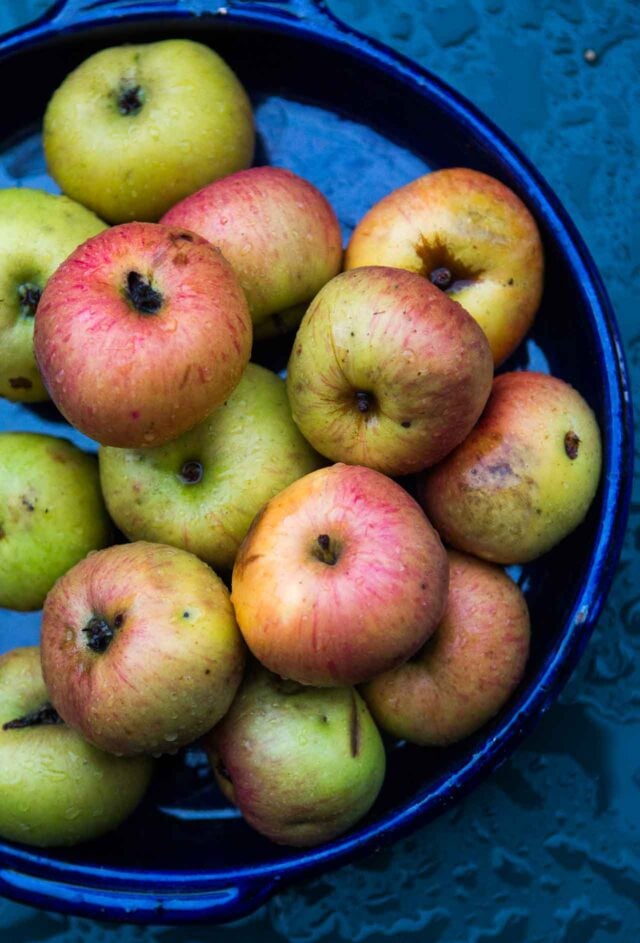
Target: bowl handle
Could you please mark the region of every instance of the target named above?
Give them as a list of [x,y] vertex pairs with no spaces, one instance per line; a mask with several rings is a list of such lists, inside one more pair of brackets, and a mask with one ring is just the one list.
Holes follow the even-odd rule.
[[[254,912],[266,901],[276,888],[276,880],[269,878],[256,878],[239,881],[235,884],[208,890],[191,890],[169,885],[166,891],[159,894],[131,890],[131,883],[117,888],[106,879],[92,886],[75,884],[7,869],[0,869],[0,894],[30,906],[99,919],[142,924],[182,924],[203,921],[219,923],[235,920]],[[99,873],[94,880],[100,881]]]
[[226,0],[181,0],[59,0],[50,9],[47,18],[61,25],[76,24],[89,20],[116,17],[123,15],[152,15],[161,12],[189,13],[193,15],[225,16],[229,11],[253,11],[273,16],[279,15],[288,19],[299,19],[315,25],[339,29],[343,25],[330,11],[325,0]]

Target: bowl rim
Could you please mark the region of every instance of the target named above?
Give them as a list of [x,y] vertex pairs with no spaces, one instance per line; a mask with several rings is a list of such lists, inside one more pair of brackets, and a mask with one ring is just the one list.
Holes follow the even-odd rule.
[[[625,357],[610,300],[592,257],[564,207],[544,179],[516,145],[471,103],[440,79],[402,55],[346,26],[314,0],[297,2],[307,13],[291,15],[297,6],[281,9],[258,3],[207,11],[213,20],[221,14],[231,24],[268,28],[337,49],[361,64],[389,74],[445,111],[475,142],[491,150],[516,183],[516,189],[546,227],[573,274],[575,286],[588,311],[603,383],[603,461],[600,517],[586,573],[562,635],[527,690],[515,696],[507,713],[481,746],[419,792],[414,799],[320,847],[294,851],[290,858],[222,870],[153,871],[53,861],[45,852],[0,842],[0,888],[11,896],[70,911],[137,918],[99,892],[113,890],[126,903],[126,890],[134,892],[139,907],[148,893],[167,900],[153,908],[154,918],[145,904],[142,922],[158,922],[158,912],[172,913],[171,921],[236,917],[253,909],[271,894],[283,877],[306,876],[328,867],[335,867],[391,842],[418,825],[425,824],[464,795],[505,760],[553,703],[578,661],[593,630],[613,580],[622,547],[630,503],[633,465],[633,436],[630,388]],[[171,18],[184,20],[198,13],[193,4],[129,2],[122,10],[106,8],[61,24],[58,20],[60,5],[34,24],[0,38],[0,58],[53,38],[57,32],[78,33],[115,23],[122,25]],[[183,908],[175,901],[190,893],[204,895],[204,905]],[[215,895],[237,883],[242,891],[216,900]],[[47,886],[38,884],[37,877],[47,878]]]

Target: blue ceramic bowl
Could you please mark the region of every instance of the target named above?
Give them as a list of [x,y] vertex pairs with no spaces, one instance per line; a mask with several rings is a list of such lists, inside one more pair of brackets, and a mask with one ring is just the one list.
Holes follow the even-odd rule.
[[[216,11],[198,0],[142,2],[130,0],[71,0],[58,3],[43,20],[0,41],[0,87],[5,89],[0,147],[0,187],[19,183],[54,189],[44,167],[38,130],[47,99],[68,71],[94,50],[121,42],[188,36],[210,43],[230,62],[252,94],[260,137],[257,162],[286,165],[319,185],[337,209],[346,236],[368,208],[386,193],[430,168],[463,164],[495,175],[519,193],[539,222],[546,248],[547,270],[544,301],[534,331],[507,367],[549,370],[575,385],[595,408],[604,436],[604,470],[600,492],[585,523],[555,551],[516,574],[528,597],[534,628],[531,658],[523,685],[501,715],[472,738],[454,748],[436,752],[390,743],[389,772],[382,794],[368,817],[346,836],[308,852],[276,847],[250,830],[216,791],[202,756],[196,749],[166,761],[145,804],[122,828],[102,840],[70,850],[40,851],[0,842],[0,893],[32,904],[90,916],[151,923],[230,920],[253,910],[281,885],[369,853],[439,814],[504,760],[555,699],[575,665],[591,633],[614,574],[627,517],[633,441],[626,370],[614,318],[599,275],[571,221],[543,179],[508,140],[459,95],[410,62],[340,24],[313,0],[231,1]],[[68,427],[50,405],[28,408],[5,403],[0,406],[0,428],[50,431],[94,447]],[[3,613],[0,623],[0,650],[37,641],[39,615]],[[277,343],[260,350],[257,359],[277,368],[286,363],[286,348]]]

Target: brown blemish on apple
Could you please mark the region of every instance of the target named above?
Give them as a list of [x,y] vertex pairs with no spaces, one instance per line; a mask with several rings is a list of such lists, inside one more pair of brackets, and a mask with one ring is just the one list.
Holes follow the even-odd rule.
[[411,421],[407,420],[401,422],[401,426],[404,428],[408,428],[407,429],[411,427]]
[[9,378],[9,382],[10,386],[14,389],[28,389],[32,388],[33,384],[28,378],[22,377],[16,377],[12,378]]
[[53,706],[49,702],[23,716],[3,724],[3,730],[18,729],[22,729],[36,726],[55,725],[60,725],[64,723]]
[[174,266],[183,267],[189,264],[189,259],[186,253],[180,252],[174,256],[173,261]]
[[351,755],[354,759],[359,754],[361,732],[358,708],[355,692],[351,691],[351,708],[349,729],[350,731],[350,747]]
[[21,496],[21,503],[29,512],[33,512],[35,510],[35,506],[30,499],[26,496]]
[[566,454],[571,460],[575,460],[578,456],[580,443],[580,439],[574,431],[571,430],[566,433],[564,440],[564,445]]

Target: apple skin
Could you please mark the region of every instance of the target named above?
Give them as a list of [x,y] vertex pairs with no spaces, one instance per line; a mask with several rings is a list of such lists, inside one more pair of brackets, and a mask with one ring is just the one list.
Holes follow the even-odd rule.
[[447,607],[442,621],[423,649],[407,663],[374,679],[362,688],[361,692],[375,720],[381,728],[393,736],[424,746],[442,746],[456,742],[470,735],[499,712],[522,679],[529,653],[530,623],[527,604],[519,588],[500,568],[466,555],[449,552],[450,580]]
[[38,372],[33,353],[33,338],[34,318],[39,296],[48,279],[69,254],[82,242],[106,228],[104,223],[90,211],[64,196],[58,196],[26,188],[0,189],[0,396],[15,402],[42,402],[49,398]]
[[307,847],[328,841],[348,829],[366,814],[378,795],[385,774],[385,753],[380,735],[363,701],[352,687],[318,689],[283,680],[255,664],[250,670],[228,714],[202,742],[224,795],[238,807],[249,824],[274,842],[299,847]]
[[5,432],[0,434],[0,607],[26,611],[40,609],[47,594],[57,579],[91,551],[103,548],[113,539],[113,530],[101,495],[97,460],[65,440],[41,434]]
[[295,422],[315,449],[332,460],[366,465],[393,476],[416,472],[439,461],[468,435],[481,413],[491,390],[493,363],[485,336],[470,316],[460,306],[420,276],[392,268],[370,267],[342,273],[325,286],[312,302],[297,333],[288,366],[287,388]]
[[[115,828],[131,814],[146,792],[153,770],[153,761],[148,757],[118,758],[97,750],[59,720],[51,709],[41,670],[39,648],[17,648],[0,657],[0,836],[5,839],[41,847],[71,845],[96,838]],[[33,714],[49,706],[49,710],[39,716],[40,723],[4,729],[4,725]]]
[[102,444],[123,447],[152,447],[176,438],[199,422],[222,403],[239,382],[251,351],[251,323],[244,295],[230,267],[218,250],[195,234],[150,223],[130,223],[114,227],[85,242],[58,268],[45,287],[36,315],[34,350],[41,373],[53,401],[73,426]]
[[208,731],[226,712],[241,681],[244,665],[244,648],[225,585],[209,567],[193,555],[179,549],[152,543],[140,542],[118,546],[90,555],[60,579],[47,597],[42,616],[41,651],[43,672],[52,703],[65,722],[97,747],[119,755],[173,752]]
[[215,52],[203,45],[183,38],[140,45],[126,45],[100,50],[70,73],[53,95],[45,112],[43,142],[49,171],[64,192],[110,222],[157,221],[170,206],[215,179],[249,166],[253,158],[254,128],[250,101],[235,74]]
[[239,547],[254,517],[265,503],[292,482],[319,467],[323,462],[304,439],[292,420],[284,382],[272,372],[250,363],[240,382],[223,405],[192,430],[173,442],[155,449],[127,450],[102,447],[100,451],[100,474],[103,493],[113,519],[129,539],[155,541],[181,547],[195,554],[216,569],[231,570]]
[[531,561],[551,549],[582,522],[595,495],[601,473],[601,439],[595,415],[580,394],[568,384],[558,378],[535,372],[512,372],[496,377],[485,412],[468,438],[436,468],[422,476],[418,489],[418,498],[445,541],[453,547],[497,563],[513,564]]
[[[219,248],[232,266],[246,295],[257,336],[271,336],[278,331],[278,321],[270,317],[284,311],[283,327],[294,327],[303,316],[306,305],[325,284],[340,271],[342,260],[342,245],[340,225],[332,208],[320,191],[309,182],[288,170],[276,167],[255,167],[216,181],[173,207],[162,219],[164,224],[193,230]],[[296,307],[291,318],[289,310]]]
[[335,464],[299,479],[266,504],[255,520],[237,555],[232,578],[232,598],[239,626],[249,647],[262,664],[282,677],[319,687],[360,683],[407,660],[421,647],[440,621],[446,602],[448,571],[446,554],[437,535],[414,500],[398,484],[369,468]]
[[487,335],[495,363],[500,364],[515,350],[533,323],[542,296],[544,261],[542,244],[536,223],[524,204],[509,188],[490,176],[468,168],[449,168],[427,174],[392,192],[370,210],[354,230],[345,255],[345,269],[371,265],[386,265],[402,268],[428,278],[434,270],[445,267],[453,278],[447,293],[469,312]]

